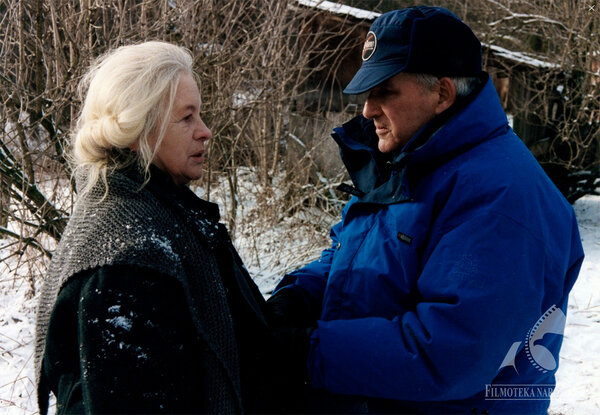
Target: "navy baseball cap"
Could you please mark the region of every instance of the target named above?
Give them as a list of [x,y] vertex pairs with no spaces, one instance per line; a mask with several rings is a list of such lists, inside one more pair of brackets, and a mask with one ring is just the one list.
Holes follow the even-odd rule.
[[437,7],[417,6],[410,8],[388,12],[380,16],[373,22],[364,44],[362,55],[363,64],[344,90],[345,94],[359,94],[367,91],[384,81],[401,72],[430,74],[435,76],[464,77],[478,76],[482,71],[481,44],[470,28],[455,15],[446,9]]

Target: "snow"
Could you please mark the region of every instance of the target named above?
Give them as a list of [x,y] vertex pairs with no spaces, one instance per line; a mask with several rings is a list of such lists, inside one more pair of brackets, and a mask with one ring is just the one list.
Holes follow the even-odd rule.
[[126,317],[124,316],[119,316],[106,320],[107,323],[111,324],[116,328],[120,328],[124,330],[125,331],[130,331],[133,325],[132,321]]
[[576,210],[584,251],[586,256],[578,279],[570,295],[567,319],[557,378],[557,385],[551,401],[550,414],[575,415],[590,415],[600,413],[600,245],[600,196],[586,196],[575,203]]
[[550,62],[545,61],[522,52],[511,51],[496,45],[483,45],[492,50],[495,54],[499,56],[517,63],[521,63],[527,65],[539,68],[546,68],[555,69],[561,67],[558,64]]
[[[564,341],[561,352],[556,389],[552,396],[550,415],[594,415],[600,413],[600,318],[600,196],[585,196],[574,204],[578,219],[586,256],[579,278],[572,291],[570,297]],[[33,345],[33,329],[37,299],[31,296],[31,283],[27,275],[14,274],[16,258],[12,257],[0,263],[0,414],[31,414],[37,412],[34,394]],[[285,271],[315,258],[319,251],[327,244],[326,229],[333,218],[319,218],[319,212],[304,212],[304,218],[262,223],[256,219],[256,210],[261,207],[254,199],[240,200],[245,208],[239,220],[235,243],[262,292],[267,295]],[[255,184],[242,174],[240,182],[249,189],[239,191],[248,198],[256,194]],[[218,201],[222,204],[221,211],[226,212],[227,199],[222,195]],[[115,325],[127,329],[127,321],[115,319]],[[0,258],[6,258],[7,252],[0,251]]]
[[351,16],[360,19],[373,20],[380,16],[380,13],[373,12],[328,1],[318,0],[296,0],[297,3],[304,6],[317,8],[335,14]]
[[161,251],[165,253],[166,257],[174,262],[180,261],[178,255],[174,252],[172,248],[169,240],[164,236],[152,234],[149,238],[152,243],[158,246]]

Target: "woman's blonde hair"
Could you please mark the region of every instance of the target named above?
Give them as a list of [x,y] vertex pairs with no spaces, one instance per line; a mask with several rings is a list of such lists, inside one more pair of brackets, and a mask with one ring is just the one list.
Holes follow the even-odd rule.
[[[86,183],[79,190],[80,195],[86,193],[101,179],[106,185],[107,172],[135,163],[149,176],[148,169],[163,138],[167,120],[169,119],[178,82],[182,73],[187,73],[197,78],[192,69],[193,60],[189,50],[164,42],[152,41],[144,43],[119,47],[99,57],[92,65],[79,84],[79,96],[84,102],[72,136],[72,159],[75,173],[82,172]],[[156,143],[151,147],[149,140],[156,136]],[[133,146],[137,147],[135,152],[127,151]]]

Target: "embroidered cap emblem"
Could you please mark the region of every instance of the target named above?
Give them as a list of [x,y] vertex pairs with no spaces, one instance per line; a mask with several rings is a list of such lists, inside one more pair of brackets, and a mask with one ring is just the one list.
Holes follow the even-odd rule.
[[363,48],[362,55],[362,60],[365,61],[369,60],[373,55],[376,49],[377,45],[377,38],[374,32],[370,31],[367,35]]

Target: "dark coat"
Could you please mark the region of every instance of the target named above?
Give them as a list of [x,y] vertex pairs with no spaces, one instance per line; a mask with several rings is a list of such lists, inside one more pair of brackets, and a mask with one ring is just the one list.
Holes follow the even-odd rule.
[[[208,345],[196,329],[183,287],[178,280],[154,269],[126,264],[113,264],[82,271],[68,280],[63,286],[54,305],[48,325],[42,371],[42,381],[57,397],[57,413],[201,413],[211,406],[211,377],[207,372]],[[240,366],[239,370],[243,408],[237,410],[251,413],[282,412],[289,408],[285,398],[285,371],[277,361],[275,350],[282,353],[281,342],[268,329],[263,316],[264,300],[245,269],[224,227],[219,223],[218,206],[197,198],[188,188],[177,188],[166,175],[154,168],[148,189],[177,215],[189,211],[216,230],[212,234],[193,228],[194,233],[215,257],[223,286],[227,295],[228,311],[232,320]],[[203,278],[216,278],[212,274]]]

